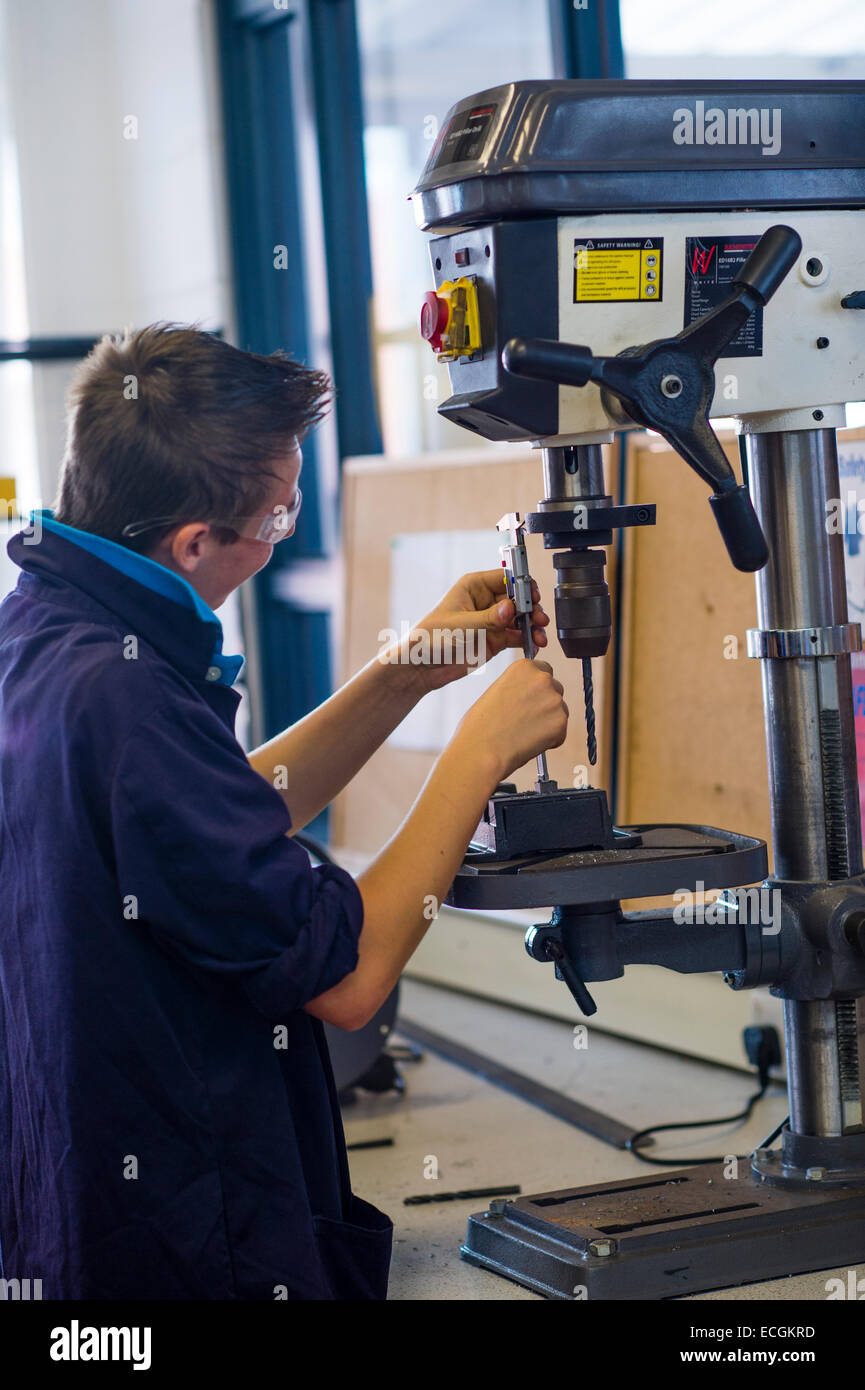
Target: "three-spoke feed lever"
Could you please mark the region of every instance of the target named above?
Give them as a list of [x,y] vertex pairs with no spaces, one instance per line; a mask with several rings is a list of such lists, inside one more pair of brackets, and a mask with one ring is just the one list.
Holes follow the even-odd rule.
[[799,257],[802,243],[796,231],[785,225],[774,225],[763,234],[738,275],[727,299],[675,336],[627,349],[615,357],[595,357],[588,347],[552,340],[511,338],[502,351],[503,366],[513,374],[579,387],[591,381],[600,385],[605,408],[613,418],[637,424],[660,433],[713,489],[710,504],[733,565],[741,571],[759,571],[768,561],[768,548],[746,486],[740,486],[708,419],[714,393],[714,364],[756,308],[766,305]]

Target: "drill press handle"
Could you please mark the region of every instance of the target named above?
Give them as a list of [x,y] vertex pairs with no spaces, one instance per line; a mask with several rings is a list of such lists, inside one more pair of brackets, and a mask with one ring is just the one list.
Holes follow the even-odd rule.
[[580,388],[592,381],[601,386],[606,410],[622,423],[635,423],[659,432],[713,489],[710,505],[734,567],[744,571],[759,571],[768,561],[768,548],[748,492],[737,480],[708,418],[714,394],[714,364],[756,308],[767,304],[801,253],[801,239],[793,228],[780,224],[767,229],[751,253],[726,300],[673,337],[631,347],[614,357],[595,357],[589,347],[552,340],[512,338],[502,350],[502,364],[510,373]]

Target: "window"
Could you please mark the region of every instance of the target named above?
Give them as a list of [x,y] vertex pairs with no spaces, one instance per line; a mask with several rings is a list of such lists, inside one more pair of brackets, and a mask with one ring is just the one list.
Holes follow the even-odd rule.
[[[619,0],[627,77],[648,79],[835,80],[865,79],[865,8],[860,0],[835,0],[817,9],[810,0],[790,0],[755,7],[752,0],[728,0],[721,10],[713,0],[693,0],[684,10],[678,0]],[[851,403],[846,410],[849,427],[865,426],[865,403]]]
[[865,77],[865,10],[861,0],[833,0],[817,8],[810,0],[790,0],[755,6],[752,0],[729,0],[720,8],[714,0],[691,0],[685,7],[677,0],[620,0],[621,25],[627,78],[655,79],[849,79]]
[[438,416],[435,406],[450,393],[446,368],[439,365],[418,330],[418,313],[423,294],[432,287],[425,235],[418,230],[408,196],[418,179],[448,108],[464,96],[516,79],[553,77],[553,62],[547,0],[482,0],[469,6],[450,0],[424,7],[410,0],[358,0],[357,11],[363,86],[365,163],[372,253],[375,367],[385,453],[400,456],[448,448],[486,447],[486,442]]

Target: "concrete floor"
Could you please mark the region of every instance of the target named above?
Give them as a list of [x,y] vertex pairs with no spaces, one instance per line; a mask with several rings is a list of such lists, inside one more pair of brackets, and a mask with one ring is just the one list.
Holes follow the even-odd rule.
[[[539,1295],[460,1260],[458,1253],[468,1215],[487,1207],[485,1198],[405,1206],[404,1199],[413,1194],[519,1184],[524,1194],[649,1174],[648,1166],[428,1051],[421,1063],[401,1064],[407,1088],[404,1097],[365,1095],[344,1111],[347,1143],[392,1136],[393,1147],[349,1152],[354,1191],[390,1214],[395,1226],[389,1297],[394,1300],[534,1300]],[[571,1026],[405,979],[401,988],[400,1014],[635,1127],[737,1112],[755,1088],[750,1077],[609,1037],[589,1028],[587,1047],[576,1050]],[[786,1116],[786,1094],[779,1086],[760,1102],[748,1124],[668,1136],[662,1150],[681,1157],[748,1152]],[[707,1300],[826,1300],[826,1279],[846,1276],[846,1267],[695,1296]],[[424,1176],[437,1167],[437,1179]]]

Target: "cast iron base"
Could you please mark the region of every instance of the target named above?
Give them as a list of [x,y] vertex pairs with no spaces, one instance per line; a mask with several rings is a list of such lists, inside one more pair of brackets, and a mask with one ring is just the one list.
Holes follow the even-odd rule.
[[470,1217],[461,1257],[552,1299],[637,1300],[663,1299],[806,1272],[854,1265],[865,1261],[865,1186],[819,1190],[817,1183],[796,1191],[768,1183],[752,1172],[749,1159],[738,1159],[738,1178],[725,1177],[723,1163],[655,1173],[627,1180],[491,1203],[491,1210]]

